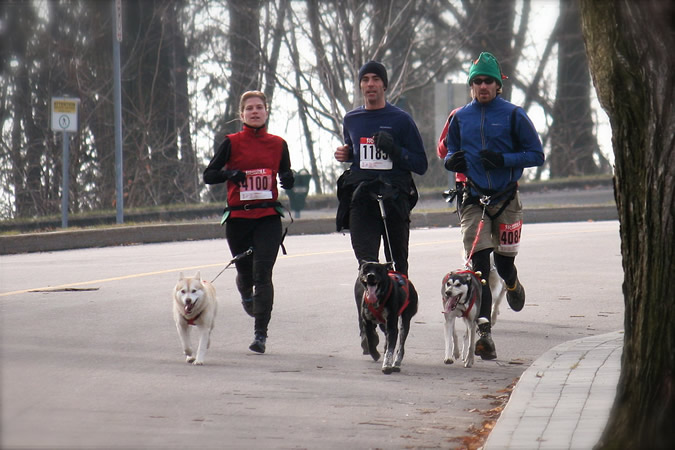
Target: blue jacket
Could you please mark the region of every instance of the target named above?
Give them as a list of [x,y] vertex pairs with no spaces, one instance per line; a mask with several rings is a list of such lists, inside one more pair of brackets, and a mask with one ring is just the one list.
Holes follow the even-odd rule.
[[[541,166],[544,162],[544,155],[541,142],[536,129],[523,109],[497,96],[494,100],[484,105],[475,100],[457,111],[451,121],[445,143],[448,150],[446,161],[453,153],[464,149],[467,166],[466,176],[486,194],[501,192],[514,182],[519,181],[525,167]],[[501,153],[504,158],[504,167],[491,170],[484,170],[479,154],[480,150],[489,150]],[[473,195],[480,194],[472,190]]]
[[[428,164],[422,139],[415,123],[410,115],[401,109],[387,102],[385,108],[374,110],[368,110],[361,106],[347,113],[343,121],[343,131],[345,142],[351,149],[352,172],[368,172],[375,177],[379,175],[396,177],[413,172],[421,175],[426,172]],[[393,136],[394,140],[401,148],[401,159],[393,164],[393,168],[389,170],[382,170],[360,169],[359,141],[363,138],[369,138],[379,131],[387,131]]]

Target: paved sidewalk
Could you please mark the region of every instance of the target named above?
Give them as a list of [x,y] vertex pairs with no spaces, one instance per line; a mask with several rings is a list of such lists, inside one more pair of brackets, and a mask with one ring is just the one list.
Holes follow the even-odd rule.
[[508,449],[591,449],[598,441],[607,422],[619,379],[624,331],[610,333],[571,341],[558,345],[541,356],[523,373],[495,427],[487,439],[484,450]]

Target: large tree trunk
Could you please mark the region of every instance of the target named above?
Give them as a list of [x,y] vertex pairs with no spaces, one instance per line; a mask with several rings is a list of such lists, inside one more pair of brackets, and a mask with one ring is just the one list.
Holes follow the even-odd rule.
[[621,373],[615,401],[608,424],[597,448],[672,448],[675,438],[675,292],[673,255],[675,248],[675,122],[673,116],[673,105],[675,78],[672,66],[672,52],[675,42],[672,20],[675,15],[675,3],[666,1],[611,1],[581,0],[581,8],[584,33],[593,78],[600,102],[609,115],[612,128],[616,169],[615,190],[621,228],[621,246],[625,276],[624,286],[625,306],[625,337]]
[[[514,77],[519,55],[515,53],[512,45],[514,34],[515,0],[485,0],[472,3],[466,2],[468,22],[465,26],[465,30],[471,30],[472,40],[469,44],[473,51],[472,58],[476,58],[481,52],[486,51],[490,52],[498,59],[503,74]],[[506,81],[503,85],[502,97],[508,100],[511,98],[512,84]]]

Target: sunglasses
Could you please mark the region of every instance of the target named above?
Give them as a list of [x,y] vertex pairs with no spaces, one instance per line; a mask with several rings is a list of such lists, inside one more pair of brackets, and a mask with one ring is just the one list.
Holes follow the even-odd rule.
[[494,83],[496,79],[490,78],[475,78],[472,80],[472,84],[479,86],[483,84],[490,85]]

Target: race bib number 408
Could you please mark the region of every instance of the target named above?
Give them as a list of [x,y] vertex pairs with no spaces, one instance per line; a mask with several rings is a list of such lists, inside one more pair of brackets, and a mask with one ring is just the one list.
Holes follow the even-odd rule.
[[500,224],[499,229],[499,250],[507,252],[518,252],[521,237],[522,227],[522,221],[517,222],[512,224]]
[[376,148],[373,137],[362,137],[360,140],[359,150],[360,160],[360,169],[389,170],[393,168],[393,163],[386,153],[377,148]]
[[244,201],[253,200],[272,199],[273,197],[272,191],[273,171],[270,169],[265,168],[265,169],[246,170],[246,179],[244,183],[240,184],[240,200]]

